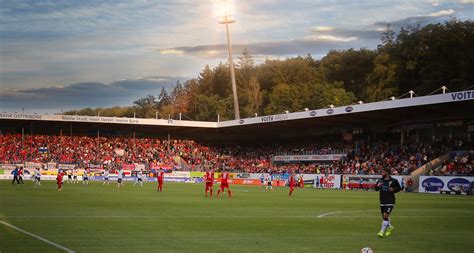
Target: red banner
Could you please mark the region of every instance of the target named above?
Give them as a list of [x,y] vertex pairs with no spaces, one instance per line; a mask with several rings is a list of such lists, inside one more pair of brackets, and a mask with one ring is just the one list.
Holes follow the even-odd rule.
[[135,164],[123,164],[123,169],[126,170],[134,170],[135,168]]

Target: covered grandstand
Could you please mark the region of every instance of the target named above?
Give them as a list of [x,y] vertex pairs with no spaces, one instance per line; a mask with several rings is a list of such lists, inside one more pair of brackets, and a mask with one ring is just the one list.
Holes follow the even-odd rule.
[[174,119],[147,119],[79,116],[61,115],[47,115],[0,112],[0,133],[13,133],[59,135],[114,136],[170,138],[177,139],[190,139],[207,142],[258,143],[290,142],[307,141],[323,136],[349,134],[354,136],[361,135],[371,138],[391,137],[400,139],[400,144],[408,138],[427,141],[442,137],[464,137],[469,140],[474,129],[474,90],[428,96],[391,100],[380,102],[314,110],[303,110],[299,112],[284,112],[278,115],[261,116],[253,118],[220,122],[183,121]]

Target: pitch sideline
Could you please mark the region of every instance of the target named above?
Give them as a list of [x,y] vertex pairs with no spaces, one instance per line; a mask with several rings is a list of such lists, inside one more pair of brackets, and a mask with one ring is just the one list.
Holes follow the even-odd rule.
[[[381,211],[379,210],[349,210],[345,211],[337,211],[324,213],[317,216],[316,218],[321,218],[332,215],[336,214],[347,213],[355,213],[368,212],[372,212]],[[474,211],[462,210],[399,210],[396,212],[443,212],[462,213],[474,213]],[[354,217],[349,217],[352,218]]]
[[11,224],[7,223],[3,221],[0,221],[0,223],[17,231],[30,236],[46,243],[62,250],[63,250],[68,253],[75,253],[74,251],[67,248],[63,246],[48,240],[44,238],[29,232],[22,229]]

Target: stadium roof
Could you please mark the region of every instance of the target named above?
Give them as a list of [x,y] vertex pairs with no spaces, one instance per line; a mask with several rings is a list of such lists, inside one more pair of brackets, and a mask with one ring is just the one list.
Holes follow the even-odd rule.
[[163,135],[169,133],[194,136],[198,135],[210,140],[214,136],[219,136],[220,140],[228,138],[261,139],[280,137],[306,136],[360,128],[380,129],[395,128],[429,128],[432,121],[474,120],[474,90],[418,97],[400,99],[371,103],[297,112],[290,112],[281,114],[218,122],[189,121],[153,119],[106,117],[59,115],[49,115],[10,113],[0,113],[0,125],[14,127],[28,127],[33,124],[36,129],[67,129],[67,126],[74,127],[74,132],[80,131],[91,132],[100,128],[103,134],[109,131],[129,132],[138,131],[146,135],[151,134]]

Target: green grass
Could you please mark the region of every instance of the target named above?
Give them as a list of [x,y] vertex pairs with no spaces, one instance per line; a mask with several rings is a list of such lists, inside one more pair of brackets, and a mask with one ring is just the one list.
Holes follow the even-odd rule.
[[[155,192],[155,183],[146,183],[143,188],[127,183],[123,189],[117,189],[115,184],[106,186],[93,182],[89,186],[65,184],[63,193],[56,191],[54,182],[43,182],[42,188],[34,188],[30,180],[22,186],[12,186],[8,181],[0,181],[0,220],[57,243],[77,252],[345,252],[357,252],[364,247],[371,247],[377,253],[398,252],[461,252],[472,253],[474,249],[474,199],[468,196],[429,195],[400,193],[392,217],[392,222],[395,227],[394,233],[388,238],[380,239],[376,236],[381,224],[377,193],[307,189],[295,191],[293,198],[288,198],[286,187],[269,193],[252,186],[231,186],[235,197],[229,200],[226,195],[221,199],[203,197],[203,184],[188,184],[166,183],[163,194]],[[62,252],[52,246],[0,224],[0,252]],[[338,213],[317,218],[321,214],[339,211],[354,211]]]

